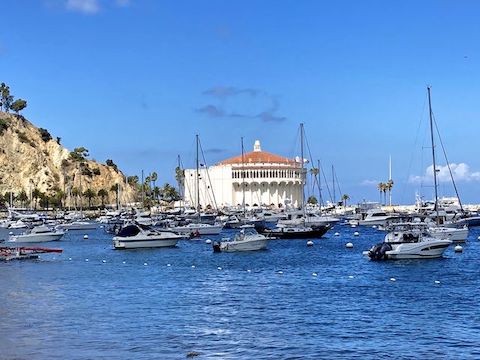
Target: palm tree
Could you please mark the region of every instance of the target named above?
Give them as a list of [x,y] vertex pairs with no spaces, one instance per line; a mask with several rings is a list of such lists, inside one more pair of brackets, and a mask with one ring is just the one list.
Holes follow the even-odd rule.
[[81,194],[81,192],[78,187],[73,187],[71,191],[71,194],[74,198],[74,204],[75,208],[77,208],[78,198]]
[[101,189],[99,190],[97,195],[101,198],[102,207],[105,207],[105,199],[108,195],[108,194],[107,190],[103,189]]
[[110,191],[115,193],[116,202],[117,210],[119,207],[119,198],[118,194],[119,195],[118,191],[120,186],[118,185],[120,184],[114,184],[110,189]]
[[155,172],[154,172],[150,175],[150,179],[153,183],[153,187],[154,189],[156,185],[156,181],[158,180],[158,174]]
[[380,203],[382,203],[382,195],[384,184],[385,183],[381,182],[377,184],[377,189],[379,190],[380,198]]
[[22,207],[25,207],[25,203],[28,201],[28,197],[25,191],[26,190],[22,190],[19,194],[17,198],[18,201],[20,201]]
[[389,193],[389,197],[390,201],[389,200],[389,205],[391,205],[391,193],[394,183],[392,179],[390,179],[386,184],[387,189]]
[[96,197],[96,193],[91,189],[87,189],[83,194],[88,200],[89,208],[91,208],[92,200],[92,199]]
[[38,199],[42,197],[43,193],[37,188],[35,188],[32,193],[33,200],[34,198],[35,200],[35,210],[37,209],[38,201]]
[[341,198],[342,201],[345,208],[346,208],[347,204],[347,202],[350,198],[348,194],[343,194]]

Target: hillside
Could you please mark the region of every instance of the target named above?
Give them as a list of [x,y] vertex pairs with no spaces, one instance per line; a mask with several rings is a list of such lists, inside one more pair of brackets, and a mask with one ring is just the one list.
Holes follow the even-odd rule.
[[[29,195],[35,188],[52,197],[65,191],[66,194],[90,189],[97,195],[100,189],[108,191],[108,197],[104,201],[115,202],[115,192],[110,190],[116,183],[121,185],[121,199],[122,203],[134,201],[135,193],[133,186],[125,185],[125,176],[113,165],[109,166],[87,159],[83,151],[71,152],[60,144],[60,139],[52,137],[47,130],[38,128],[23,117],[10,114],[0,111],[0,195],[10,192],[17,194],[24,190]],[[74,197],[65,196],[67,205],[74,205]],[[92,201],[98,204],[101,198]]]

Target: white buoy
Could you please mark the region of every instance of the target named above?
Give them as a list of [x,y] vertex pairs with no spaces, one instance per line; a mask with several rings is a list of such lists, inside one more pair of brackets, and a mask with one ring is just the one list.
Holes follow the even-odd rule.
[[461,245],[457,245],[454,247],[454,251],[457,252],[463,252],[463,247]]
[[317,277],[318,275],[318,274],[314,272],[313,274],[312,272],[312,276]]
[[278,271],[277,273],[281,275],[283,274],[283,271]]
[[208,239],[204,242],[207,244],[211,244],[212,242],[212,240]]
[[355,277],[351,275],[347,277],[350,279],[353,279]]
[[122,264],[126,264],[126,261],[123,261]]
[[69,261],[72,261],[72,258],[70,256]]
[[83,238],[84,240],[85,238],[85,240],[89,238],[89,236],[85,234]]
[[217,267],[217,270],[222,270],[222,267]]
[[350,249],[354,247],[353,243],[349,242],[345,245],[346,247],[346,248]]
[[9,235],[13,235],[14,233],[13,232],[9,232]]
[[146,266],[149,264],[145,262],[143,265]]
[[395,282],[396,280],[396,278],[390,278],[390,281]]
[[354,225],[351,225],[351,228],[356,228],[356,225],[352,224]]
[[167,264],[167,267],[171,267],[171,264]]
[[194,265],[191,266],[192,270],[193,269],[197,267]]
[[373,229],[377,229],[377,226],[375,225],[372,226]]
[[106,263],[107,261],[106,260],[102,260],[102,263]]
[[439,283],[440,285],[440,281],[436,280],[433,282],[438,285]]
[[359,232],[354,232],[354,236],[359,236],[360,235]]
[[310,247],[314,245],[313,241],[312,240],[308,240],[310,241],[307,241],[307,246]]
[[333,235],[336,236],[340,236],[340,233],[337,232]]
[[251,273],[251,270],[249,269],[246,271],[249,273]]
[[478,236],[477,240],[480,240],[480,236]]
[[88,262],[89,261],[88,257],[86,260],[85,258],[85,262]]
[[99,227],[102,229],[105,227],[102,225]]

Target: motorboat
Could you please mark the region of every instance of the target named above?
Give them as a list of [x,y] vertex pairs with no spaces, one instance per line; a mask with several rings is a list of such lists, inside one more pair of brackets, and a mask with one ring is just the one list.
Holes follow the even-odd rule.
[[134,224],[129,224],[121,229],[113,239],[113,244],[115,249],[127,249],[148,248],[171,247],[175,247],[178,241],[183,238],[183,237],[170,231],[165,231],[151,230],[150,228]]
[[288,214],[286,219],[282,219],[278,221],[278,225],[289,226],[295,226],[304,225],[312,227],[324,226],[329,224],[333,225],[339,222],[341,219],[331,216],[327,215],[323,215],[312,212],[308,212],[304,214],[300,212],[296,212],[298,213]]
[[466,226],[459,228],[448,227],[438,226],[428,228],[428,232],[432,237],[440,239],[445,239],[450,240],[454,242],[465,242],[468,237],[469,233],[469,228]]
[[327,224],[328,225],[314,226],[316,227],[304,226],[278,226],[273,229],[258,229],[260,233],[268,237],[282,239],[297,239],[320,238],[324,235],[331,229],[331,225]]
[[229,238],[222,239],[222,241],[213,241],[213,252],[229,252],[252,251],[263,250],[267,248],[268,241],[269,239],[265,236],[259,233],[252,228],[243,228],[233,237],[233,239]]
[[387,222],[397,217],[397,215],[389,214],[380,209],[371,209],[369,210],[368,210],[364,219],[358,221],[358,225],[368,226],[372,226],[374,225],[379,226],[386,225]]
[[98,225],[96,223],[84,221],[75,221],[71,222],[57,225],[56,229],[72,231],[75,230],[92,230],[97,229]]
[[23,243],[35,243],[44,242],[57,241],[61,239],[65,233],[59,230],[54,230],[44,225],[40,225],[35,227],[30,230],[28,230],[24,233],[19,235],[13,235],[9,238],[8,242]]
[[194,234],[205,235],[219,235],[223,228],[223,225],[214,225],[199,223],[191,223],[184,226],[179,226],[170,228],[171,231],[184,235],[190,235]]
[[400,225],[397,229],[386,234],[384,242],[373,246],[370,250],[362,252],[372,260],[388,260],[411,259],[425,259],[442,257],[444,252],[452,242],[452,240],[436,238],[418,228],[412,227],[406,227],[401,230]]

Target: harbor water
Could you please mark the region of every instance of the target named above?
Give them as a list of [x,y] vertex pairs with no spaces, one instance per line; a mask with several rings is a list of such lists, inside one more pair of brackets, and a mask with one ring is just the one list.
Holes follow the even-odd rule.
[[[0,359],[184,359],[195,352],[196,359],[278,359],[459,358],[480,358],[480,251],[479,230],[472,229],[463,253],[454,253],[452,245],[442,259],[386,262],[372,262],[362,256],[362,251],[383,240],[384,233],[370,228],[337,226],[322,239],[315,240],[313,247],[306,247],[306,240],[271,240],[267,251],[247,253],[214,253],[204,239],[179,241],[177,248],[117,251],[112,250],[111,237],[100,230],[86,232],[90,238],[84,239],[85,232],[70,232],[60,241],[47,246],[64,248],[63,254],[47,255],[36,261],[0,263]],[[346,242],[353,242],[353,249],[345,249]]]

